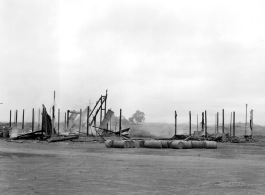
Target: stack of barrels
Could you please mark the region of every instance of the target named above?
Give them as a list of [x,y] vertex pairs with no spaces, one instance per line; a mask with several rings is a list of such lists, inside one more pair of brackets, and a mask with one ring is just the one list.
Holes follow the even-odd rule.
[[199,141],[191,140],[193,141],[177,140],[170,141],[164,140],[123,140],[119,141],[111,140],[106,140],[105,142],[105,146],[109,148],[137,148],[141,147],[146,148],[156,148],[160,149],[164,148],[181,149],[201,148],[212,149],[216,149],[217,147],[217,143],[213,141]]

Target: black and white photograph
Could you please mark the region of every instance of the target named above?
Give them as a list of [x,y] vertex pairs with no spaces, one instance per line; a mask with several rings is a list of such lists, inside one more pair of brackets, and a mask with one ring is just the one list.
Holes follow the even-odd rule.
[[77,0],[0,0],[0,195],[7,195],[122,195],[169,195],[173,194],[194,195],[265,195],[265,0],[185,0]]

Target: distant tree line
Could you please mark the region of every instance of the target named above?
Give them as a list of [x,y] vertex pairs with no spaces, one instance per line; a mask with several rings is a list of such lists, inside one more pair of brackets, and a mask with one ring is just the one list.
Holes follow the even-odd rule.
[[[140,124],[144,122],[145,120],[145,116],[144,112],[142,112],[138,110],[128,119],[127,119],[123,116],[122,115],[121,122],[121,123],[126,125],[127,123],[127,125],[132,124]],[[115,123],[118,123],[119,121],[119,117],[115,117]]]

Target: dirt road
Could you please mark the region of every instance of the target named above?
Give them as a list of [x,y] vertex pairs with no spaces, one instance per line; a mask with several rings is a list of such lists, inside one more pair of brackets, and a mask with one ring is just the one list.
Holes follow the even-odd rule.
[[69,142],[55,143],[14,143],[0,140],[0,194],[7,194],[114,194],[210,194],[265,194],[265,142],[250,144],[226,144],[218,143],[218,149],[214,150],[198,149],[183,150],[165,149],[149,149],[145,148],[123,149],[110,149],[99,143],[73,143]]

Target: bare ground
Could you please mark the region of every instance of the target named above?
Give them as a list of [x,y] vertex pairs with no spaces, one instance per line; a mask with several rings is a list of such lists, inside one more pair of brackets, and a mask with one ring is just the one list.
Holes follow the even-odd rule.
[[217,194],[265,194],[265,142],[238,144],[222,143],[218,143],[218,149],[193,149],[187,150],[165,149],[150,149],[144,148],[122,149],[106,148],[104,144],[96,143],[82,143],[72,142],[50,143],[43,142],[39,143],[26,142],[22,143],[6,142],[3,138],[0,142],[0,194],[7,194],[121,194],[208,194],[212,195]]

